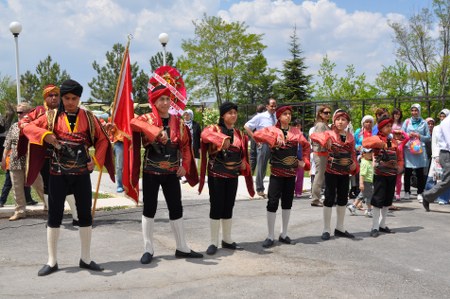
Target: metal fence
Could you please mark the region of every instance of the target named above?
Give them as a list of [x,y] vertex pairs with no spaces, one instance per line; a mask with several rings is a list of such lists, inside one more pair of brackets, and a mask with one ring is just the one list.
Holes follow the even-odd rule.
[[[337,100],[315,101],[314,100],[296,103],[287,103],[293,107],[293,114],[292,119],[297,118],[301,120],[303,131],[307,132],[311,126],[313,126],[318,107],[322,105],[329,105],[333,111],[339,109],[343,109],[349,112],[351,116],[353,125],[355,129],[360,127],[360,122],[364,115],[368,114],[374,116],[376,108],[386,108],[390,112],[395,108],[399,108],[403,114],[403,120],[410,117],[410,108],[413,103],[418,103],[422,106],[421,114],[423,118],[431,117],[437,120],[439,112],[445,108],[450,109],[450,96],[439,97],[433,96],[423,97],[410,97],[388,98],[356,99],[358,100]],[[239,104],[239,114],[238,127],[243,127],[246,121],[256,114],[256,104]],[[285,105],[279,101],[278,106]]]

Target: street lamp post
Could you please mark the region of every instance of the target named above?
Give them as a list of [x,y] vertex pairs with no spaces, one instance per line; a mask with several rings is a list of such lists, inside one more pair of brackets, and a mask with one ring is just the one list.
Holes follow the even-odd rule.
[[163,47],[163,66],[167,65],[166,64],[166,46],[169,40],[169,37],[167,33],[161,33],[159,36],[159,40],[161,44]]
[[16,75],[17,95],[17,104],[20,104],[20,99],[21,97],[20,92],[20,88],[19,67],[19,58],[18,41],[18,37],[20,33],[22,30],[22,26],[19,22],[15,21],[10,23],[9,28],[14,37],[15,41],[16,61]]

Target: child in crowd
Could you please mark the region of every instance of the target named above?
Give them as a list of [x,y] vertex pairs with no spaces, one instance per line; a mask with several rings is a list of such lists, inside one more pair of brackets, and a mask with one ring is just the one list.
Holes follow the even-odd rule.
[[321,236],[322,240],[330,240],[332,207],[336,203],[337,222],[334,232],[335,237],[339,237],[354,238],[354,235],[344,229],[344,220],[346,208],[348,200],[349,182],[349,175],[358,173],[359,167],[356,158],[355,142],[352,134],[346,131],[346,129],[350,121],[350,115],[342,109],[337,109],[333,116],[333,125],[331,130],[320,133],[312,133],[311,140],[328,149],[328,155],[325,176],[325,199],[323,205],[323,210],[324,228]]
[[372,159],[372,149],[368,148],[361,148],[361,155],[359,184],[359,188],[361,192],[356,199],[354,203],[349,205],[348,208],[352,215],[357,215],[356,211],[361,202],[365,201],[367,208],[364,214],[368,217],[373,217],[372,212],[371,199],[373,195],[373,175],[374,171]]
[[372,229],[370,233],[371,237],[377,237],[379,232],[390,233],[394,233],[385,224],[388,209],[392,204],[395,188],[397,174],[403,172],[403,158],[396,142],[391,137],[393,119],[385,115],[377,120],[379,132],[376,135],[363,140],[363,146],[367,148],[372,148],[374,151],[375,164],[374,168],[375,172],[373,183],[374,183],[374,193],[371,202],[373,206],[373,220]]

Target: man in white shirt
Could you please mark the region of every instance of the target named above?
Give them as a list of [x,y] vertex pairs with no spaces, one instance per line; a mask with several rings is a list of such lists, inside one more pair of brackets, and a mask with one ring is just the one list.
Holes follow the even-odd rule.
[[429,190],[423,192],[423,205],[426,211],[429,212],[429,203],[434,201],[438,196],[446,191],[450,188],[450,117],[447,117],[441,122],[440,129],[438,132],[438,144],[440,149],[439,158],[439,163],[441,164],[443,171],[442,180]]
[[[256,115],[245,124],[244,127],[250,137],[253,139],[253,131],[256,130],[256,131],[266,127],[274,126],[276,123],[275,112],[277,108],[277,103],[275,99],[269,98],[266,102],[266,111]],[[268,144],[257,144],[257,155],[256,178],[256,183],[255,181],[257,195],[266,198],[266,194],[264,192],[265,188],[263,182],[266,172],[268,162],[270,158],[271,153]]]

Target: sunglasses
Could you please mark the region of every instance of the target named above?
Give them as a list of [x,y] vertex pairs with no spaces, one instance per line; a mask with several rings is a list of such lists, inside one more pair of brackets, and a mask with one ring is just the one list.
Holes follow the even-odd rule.
[[328,115],[332,114],[331,113],[330,111],[324,111],[321,113]]
[[21,111],[17,111],[17,114],[23,114],[25,112]]

